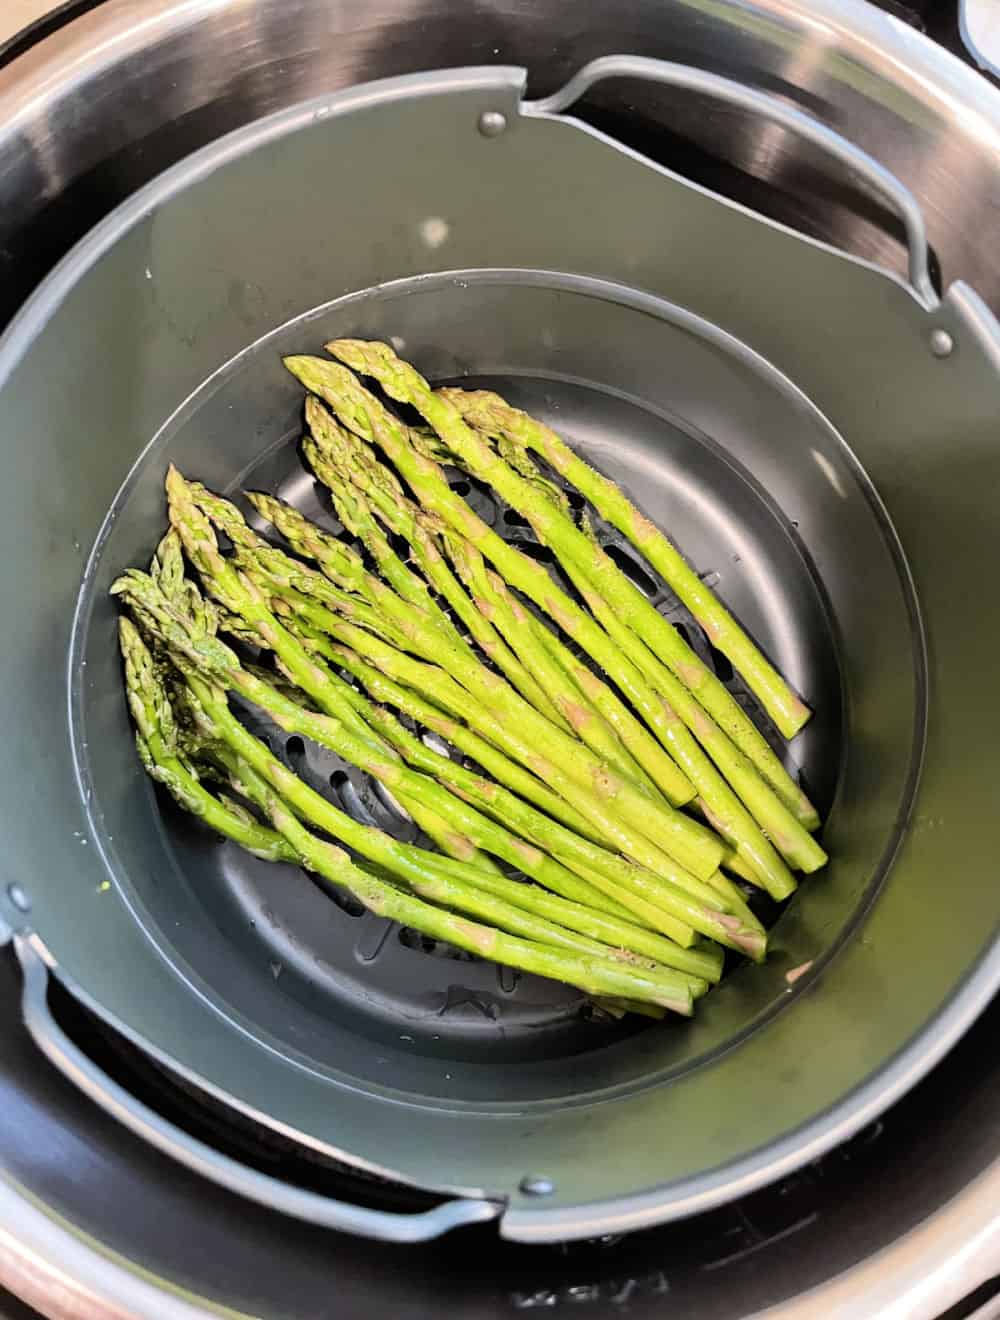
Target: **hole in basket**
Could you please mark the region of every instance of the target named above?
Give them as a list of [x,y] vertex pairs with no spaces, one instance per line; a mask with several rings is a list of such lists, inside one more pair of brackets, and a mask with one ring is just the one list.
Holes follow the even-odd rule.
[[438,940],[407,927],[401,927],[398,934],[399,942],[405,947],[434,957],[458,961],[475,961],[475,955],[455,947],[444,941]]
[[718,678],[724,683],[732,680],[734,676],[733,666],[727,657],[709,642],[707,642],[713,668]]
[[457,494],[464,497],[470,493],[471,489],[470,482],[463,480],[458,480],[450,483],[451,489]]
[[578,512],[584,508],[586,504],[586,500],[578,491],[571,489],[566,489],[564,493],[569,504],[572,509]]
[[367,910],[364,906],[353,894],[323,886],[323,892],[335,905],[349,917],[357,919],[363,916]]
[[289,757],[297,758],[302,757],[305,753],[305,745],[303,739],[297,735],[293,735],[285,742],[285,751]]
[[514,509],[508,508],[504,510],[503,517],[505,523],[509,526],[526,527],[530,527],[529,521]]
[[546,565],[553,564],[556,559],[549,548],[530,541],[518,540],[511,540],[511,545],[536,561]]
[[388,539],[391,547],[398,557],[405,562],[409,561],[410,549],[409,543],[403,535],[395,532],[388,532]]
[[329,781],[331,787],[339,793],[349,781],[349,775],[342,769],[337,769],[330,774]]
[[620,547],[614,544],[607,544],[604,548],[607,554],[642,592],[648,597],[653,597],[657,592],[657,586],[654,581],[629,554]]

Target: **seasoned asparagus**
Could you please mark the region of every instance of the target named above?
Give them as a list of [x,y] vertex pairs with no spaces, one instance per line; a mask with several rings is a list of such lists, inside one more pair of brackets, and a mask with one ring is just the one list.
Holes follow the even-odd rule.
[[265,860],[291,862],[297,861],[297,855],[282,836],[256,822],[249,814],[239,811],[235,804],[224,802],[206,789],[193,769],[178,753],[176,728],[169,700],[150,653],[138,630],[129,618],[122,616],[118,619],[119,641],[124,663],[126,696],[136,727],[136,741],[142,763],[151,777],[165,787],[181,807],[221,834],[233,840],[249,852]]
[[[570,984],[593,996],[604,995],[654,1003],[686,1016],[692,1012],[690,979],[669,969],[621,963],[602,955],[578,953],[511,936],[407,894],[353,865],[344,850],[310,832],[282,799],[280,790],[248,760],[241,768],[239,783],[241,791],[264,810],[274,825],[309,868],[339,887],[347,887],[370,911],[494,961]],[[443,877],[431,875],[423,881],[438,895],[453,895],[453,889]]]
[[[666,536],[636,508],[616,484],[596,470],[569,447],[554,430],[510,405],[494,392],[448,389],[437,392],[475,429],[533,450],[585,497],[603,518],[624,534],[691,611],[718,650],[726,656],[751,687],[785,738],[794,737],[812,714]],[[818,818],[810,803],[798,802],[806,820],[818,825]]]
[[593,544],[554,502],[523,478],[464,421],[450,401],[436,394],[414,368],[397,357],[389,345],[355,340],[337,340],[327,345],[328,351],[359,373],[374,377],[393,399],[415,406],[461,465],[478,479],[488,482],[506,502],[528,519],[539,538],[555,552],[563,566],[575,565],[598,590],[623,621],[643,637],[764,775],[785,778],[786,772],[763,736],[718,678],[600,547]]

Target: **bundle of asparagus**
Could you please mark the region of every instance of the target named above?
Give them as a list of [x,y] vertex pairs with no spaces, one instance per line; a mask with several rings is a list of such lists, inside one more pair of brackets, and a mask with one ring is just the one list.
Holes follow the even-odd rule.
[[[731,693],[607,555],[566,501],[570,485],[646,556],[744,678],[783,734],[793,736],[810,713],[661,532],[549,429],[486,391],[435,390],[384,344],[342,340],[326,345],[334,360],[293,356],[285,364],[306,388],[304,454],[355,546],[328,533],[270,494],[246,495],[286,548],[257,534],[236,506],[171,469],[166,481],[170,526],[147,572],[129,569],[112,587],[130,611],[119,620],[127,693],[143,765],[185,808],[258,857],[299,863],[375,912],[470,952],[571,984],[616,1012],[686,1013],[721,975],[724,947],[761,961],[768,939],[735,877],[781,900],[824,862],[815,810]],[[229,704],[231,695],[263,711],[280,729],[326,747],[386,786],[434,847],[408,845],[349,816],[302,780],[242,723]],[[579,593],[571,598],[542,566],[502,540],[451,487],[442,463],[487,484],[528,522]],[[410,428],[360,382],[371,376],[389,397],[416,409],[428,426]],[[452,751],[430,747],[413,727],[437,734]]]

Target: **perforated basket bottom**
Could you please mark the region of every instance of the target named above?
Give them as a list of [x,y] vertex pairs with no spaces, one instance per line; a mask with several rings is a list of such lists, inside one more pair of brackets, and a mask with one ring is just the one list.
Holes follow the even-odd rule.
[[[573,989],[493,964],[365,912],[355,900],[322,888],[297,868],[263,863],[229,844],[217,842],[164,798],[161,807],[181,868],[199,874],[205,899],[222,926],[250,930],[270,975],[311,1004],[333,997],[363,1035],[394,1036],[403,1044],[444,1057],[537,1058],[574,1053],[649,1028],[644,1018],[613,1020]],[[708,440],[627,401],[582,386],[524,378],[464,380],[462,386],[488,385],[548,421],[630,491],[641,507],[677,540],[707,581],[737,608],[766,573],[772,590],[785,591],[790,601],[815,590],[794,524],[782,518],[759,488]],[[611,556],[683,635],[757,721],[823,809],[832,794],[835,768],[823,754],[821,739],[806,733],[795,742],[797,765],[745,686],[679,601],[614,529],[592,516],[596,534]],[[328,751],[285,734],[256,711],[246,710],[247,724],[305,780],[352,816],[408,841],[427,843],[388,791]],[[298,454],[297,430],[263,453],[226,493],[258,488],[278,495],[328,530],[350,540],[336,519],[327,493],[305,468]],[[544,563],[566,590],[573,590],[520,515],[499,503],[493,493],[454,470],[450,482],[505,539]],[[766,923],[774,917],[774,906],[756,890],[752,903]],[[794,630],[798,613],[783,600],[777,608],[785,626]],[[245,506],[250,521],[280,542]],[[577,511],[584,505],[576,492],[567,492]],[[788,651],[809,650],[793,636]]]

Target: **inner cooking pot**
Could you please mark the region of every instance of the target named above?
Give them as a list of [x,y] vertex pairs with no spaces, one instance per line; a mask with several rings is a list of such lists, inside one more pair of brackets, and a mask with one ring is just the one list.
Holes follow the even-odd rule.
[[[906,1048],[954,995],[942,1049],[996,982],[989,951],[996,919],[986,769],[997,723],[977,697],[987,686],[988,621],[962,595],[996,545],[984,498],[997,477],[997,344],[980,303],[958,285],[940,302],[927,281],[919,218],[866,157],[857,168],[901,206],[911,246],[911,286],[726,204],[522,95],[519,70],[467,71],[402,79],[310,104],[238,132],[165,175],[89,236],[32,302],[7,339],[0,368],[10,464],[2,493],[5,593],[20,623],[2,658],[9,747],[9,868],[30,905],[29,923],[67,984],[167,1064],[293,1138],[423,1186],[511,1200],[504,1231],[565,1236],[679,1214],[744,1178],[760,1180],[844,1134],[916,1074]],[[488,384],[555,427],[673,537],[816,713],[786,753],[822,812],[829,862],[778,914],[765,967],[734,966],[690,1023],[596,1022],[577,992],[458,955],[332,899],[302,872],[259,862],[211,838],[158,797],[140,769],[125,708],[108,586],[121,569],[148,560],[164,524],[163,478],[168,461],[220,491],[270,489],[337,530],[297,451],[303,397],[280,359],[342,336],[389,339],[433,381]],[[300,772],[358,815],[412,838],[396,803],[329,756],[262,729]],[[605,527],[611,551],[752,708],[752,700],[678,605]],[[469,483],[468,496],[505,536],[538,553],[521,521]]]

